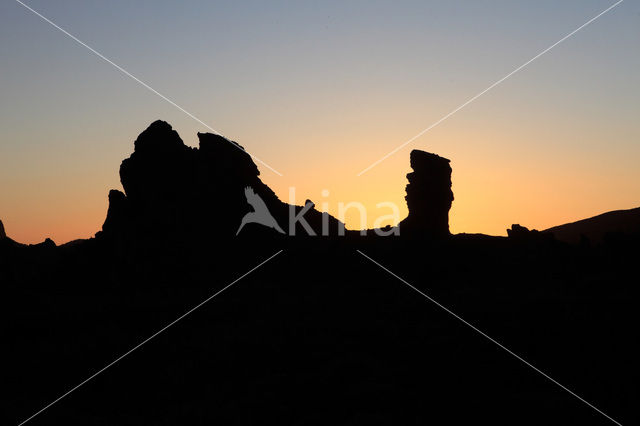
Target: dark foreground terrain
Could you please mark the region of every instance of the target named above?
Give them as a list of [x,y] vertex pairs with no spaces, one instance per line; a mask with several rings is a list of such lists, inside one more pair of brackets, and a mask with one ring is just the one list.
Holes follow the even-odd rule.
[[[449,234],[446,218],[452,201],[449,160],[419,151],[412,152],[407,198],[410,214],[400,225],[400,235],[337,235],[341,223],[310,208],[304,216],[318,235],[323,219],[329,224],[330,236],[288,236],[254,223],[235,236],[242,217],[250,210],[242,190],[251,185],[284,230],[289,209],[259,180],[257,169],[245,151],[214,135],[200,135],[201,149],[187,148],[166,123],[155,122],[137,139],[135,153],[120,167],[124,193],[112,190],[107,221],[95,238],[59,246],[50,241],[26,247],[0,234],[0,281],[2,285],[3,386],[5,393],[2,424],[19,424],[223,288],[231,286],[33,418],[26,424],[79,425],[273,424],[292,425],[559,424],[616,424],[597,409],[624,425],[637,424],[639,399],[638,268],[640,241],[635,227],[598,229],[598,239],[581,238],[577,244],[568,244],[545,232],[540,233],[513,226],[508,237]],[[594,406],[596,410],[525,363],[523,359]]]

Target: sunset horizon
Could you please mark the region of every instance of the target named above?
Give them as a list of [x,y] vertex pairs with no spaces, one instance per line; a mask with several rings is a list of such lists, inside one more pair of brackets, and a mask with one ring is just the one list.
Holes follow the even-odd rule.
[[9,0],[0,3],[0,286],[5,294],[3,342],[6,417],[12,425],[345,425],[638,425],[640,333],[638,258],[640,245],[640,2],[629,0],[512,1],[508,0],[201,1],[142,0],[84,1]]
[[[401,214],[398,221],[386,223],[396,226],[400,220],[406,217],[407,209],[405,198],[406,173],[410,172],[408,156],[410,148],[406,148],[406,170],[400,173],[405,184],[397,192],[386,198],[381,198],[379,189],[368,197],[353,197],[342,199],[331,198],[331,190],[324,188],[313,196],[303,193],[294,185],[282,187],[282,182],[287,177],[276,175],[254,160],[261,173],[261,179],[266,182],[272,182],[272,188],[282,201],[303,206],[306,199],[313,201],[320,211],[325,211],[337,218],[343,219],[348,230],[374,229],[373,222],[377,217],[390,213],[384,207],[376,207],[378,203],[394,202]],[[80,215],[75,217],[58,217],[58,230],[50,231],[42,231],[37,235],[32,229],[43,229],[43,225],[35,226],[27,221],[14,223],[4,218],[4,224],[9,236],[22,243],[33,244],[41,242],[49,238],[58,244],[62,244],[79,239],[92,238],[101,228],[106,216],[108,204],[108,192],[112,189],[122,190],[122,184],[104,190],[104,202],[88,207],[93,214]],[[454,202],[450,219],[450,226],[452,234],[463,233],[481,233],[489,235],[506,236],[508,228],[515,223],[541,230],[599,215],[610,211],[625,210],[636,208],[640,205],[602,207],[598,210],[586,210],[582,213],[570,211],[563,216],[556,212],[536,211],[544,217],[536,222],[519,219],[507,220],[501,230],[498,223],[494,232],[482,230],[483,219],[461,219],[456,216],[456,204],[461,202],[459,194]],[[338,214],[338,204],[348,205],[350,203],[362,204],[367,213],[367,221],[363,227],[357,209],[352,208],[346,209],[346,216]],[[453,158],[452,163],[454,170],[452,176],[454,190],[458,195],[461,189],[456,187],[456,173],[460,173]],[[458,229],[464,223],[477,226],[481,229],[468,228]],[[295,198],[291,199],[291,189],[295,191]],[[341,191],[342,196],[350,196],[345,191]],[[317,187],[321,187],[323,183],[319,182]],[[402,157],[402,152],[395,155]],[[309,187],[307,183],[301,188]],[[365,178],[357,176],[357,180]],[[23,222],[31,226],[26,227]],[[133,137],[131,144],[133,150]],[[391,194],[390,188],[386,189]],[[115,169],[119,168],[119,162]]]
[[[298,198],[326,203],[335,217],[338,203],[360,202],[372,213],[380,201],[396,203],[403,218],[407,213],[404,197],[410,149],[424,149],[452,160],[455,199],[450,216],[452,232],[503,235],[513,222],[539,230],[612,211],[640,206],[640,172],[636,166],[640,153],[637,99],[639,94],[638,55],[629,55],[639,37],[637,4],[622,2],[583,28],[579,28],[615,3],[595,1],[562,4],[504,5],[486,9],[465,1],[459,5],[409,5],[401,10],[382,3],[359,9],[356,5],[274,6],[259,18],[240,7],[226,6],[220,8],[194,3],[192,9],[158,4],[154,20],[146,20],[143,7],[119,5],[126,13],[108,13],[104,6],[75,4],[66,11],[41,2],[25,4],[194,116],[190,117],[18,3],[1,5],[6,43],[1,53],[8,61],[0,80],[12,102],[2,116],[0,218],[16,241],[35,243],[51,238],[58,243],[94,236],[106,216],[108,190],[121,188],[117,167],[132,151],[134,138],[157,118],[171,123],[188,146],[197,146],[196,132],[220,132],[266,163],[257,163],[263,179],[283,201],[288,201],[289,187],[295,187]],[[361,171],[540,53],[544,54],[359,177]],[[370,228],[353,212],[345,218],[349,229]],[[165,25],[181,31],[179,39],[169,39],[160,31]],[[207,43],[217,48],[209,55],[189,51]],[[577,32],[548,51],[544,51],[579,27]],[[288,32],[301,30],[297,38],[288,38]],[[322,62],[335,64],[320,73]],[[162,51],[163,44],[183,49]],[[105,12],[110,20],[96,21]],[[472,22],[477,32],[466,30]]]

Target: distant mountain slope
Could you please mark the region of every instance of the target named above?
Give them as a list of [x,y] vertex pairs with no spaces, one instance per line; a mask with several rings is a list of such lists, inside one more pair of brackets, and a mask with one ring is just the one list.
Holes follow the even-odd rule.
[[640,207],[632,209],[611,211],[589,218],[566,224],[561,225],[547,229],[543,232],[552,232],[558,240],[570,243],[579,243],[582,235],[586,236],[591,242],[596,243],[602,241],[606,233],[611,232],[640,233]]

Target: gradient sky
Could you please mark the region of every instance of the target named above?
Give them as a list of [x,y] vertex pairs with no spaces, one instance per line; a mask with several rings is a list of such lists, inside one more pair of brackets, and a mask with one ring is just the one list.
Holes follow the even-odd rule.
[[[65,1],[24,0],[35,9],[284,174],[281,178],[261,165],[262,179],[286,202],[289,186],[295,186],[300,204],[308,198],[336,213],[338,202],[360,201],[367,206],[370,226],[377,215],[389,213],[374,206],[387,200],[398,204],[405,216],[404,190],[410,149],[422,149],[452,159],[454,201],[450,216],[451,232],[478,232],[503,235],[512,222],[540,229],[617,209],[640,206],[640,2],[627,0],[366,174],[356,177],[358,172],[614,3],[609,0],[551,1],[353,1],[349,2]],[[12,0],[0,2],[0,216],[10,237],[22,242],[38,242],[49,236],[59,243],[94,235],[106,216],[108,189],[120,188],[118,164],[131,153],[136,136],[157,118],[170,122],[188,145],[197,146],[196,133],[206,128],[129,78]],[[356,216],[348,218],[347,227],[360,228]]]

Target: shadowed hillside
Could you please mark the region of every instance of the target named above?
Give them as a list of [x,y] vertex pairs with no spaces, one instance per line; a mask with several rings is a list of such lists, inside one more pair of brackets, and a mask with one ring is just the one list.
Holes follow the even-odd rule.
[[635,209],[611,211],[591,218],[580,220],[575,222],[549,228],[545,232],[553,233],[558,240],[574,244],[583,243],[601,243],[607,238],[613,238],[629,236],[633,236],[637,239],[640,234],[640,207]]
[[[2,380],[8,393],[4,423],[17,425],[151,336],[155,337],[33,418],[26,424],[105,425],[174,424],[284,425],[565,424],[598,425],[614,423],[504,349],[512,351],[623,425],[637,423],[639,337],[635,325],[640,321],[636,265],[640,244],[633,227],[618,226],[638,211],[616,212],[539,233],[514,224],[506,237],[449,234],[448,215],[453,201],[451,161],[428,152],[412,151],[406,196],[410,215],[399,224],[399,233],[342,231],[343,224],[312,206],[289,206],[259,179],[259,170],[241,146],[218,135],[199,134],[199,148],[187,147],[168,123],[156,121],[137,137],[132,155],[121,163],[120,172],[123,191],[111,190],[104,225],[94,238],[57,246],[51,240],[35,245],[21,245],[7,237],[0,222],[0,279],[4,296],[3,346],[7,360],[2,366]],[[595,231],[618,236],[592,244],[567,244],[568,235]],[[261,221],[240,226],[248,212]],[[291,215],[305,220],[296,221],[291,232]]]

